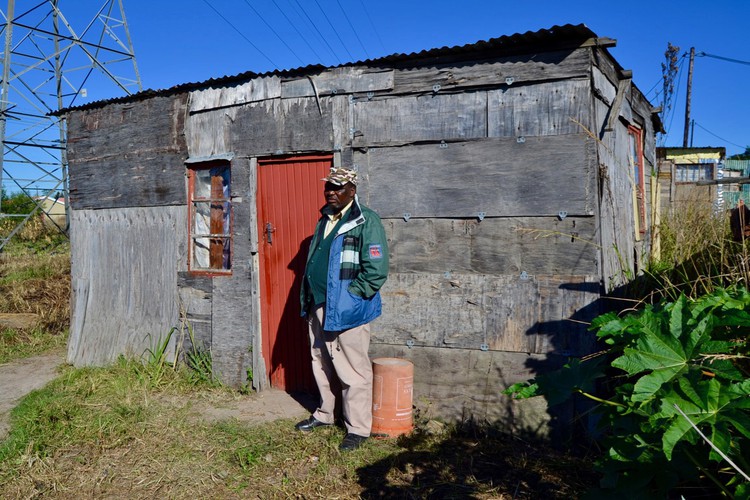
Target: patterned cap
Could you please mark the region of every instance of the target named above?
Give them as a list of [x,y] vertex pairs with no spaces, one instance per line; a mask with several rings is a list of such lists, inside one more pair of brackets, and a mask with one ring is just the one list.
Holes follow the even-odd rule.
[[344,167],[332,167],[330,170],[329,175],[321,180],[340,186],[342,186],[348,183],[357,184],[358,180],[357,178],[358,174],[357,170]]

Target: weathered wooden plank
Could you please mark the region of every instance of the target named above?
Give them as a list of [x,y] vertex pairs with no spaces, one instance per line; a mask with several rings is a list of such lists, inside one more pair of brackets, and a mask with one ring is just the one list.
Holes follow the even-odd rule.
[[[636,249],[633,196],[634,178],[630,168],[628,134],[624,124],[618,122],[617,129],[612,133],[606,133],[597,145],[597,152],[601,166],[600,175],[602,186],[600,205],[600,234],[602,249],[602,275],[606,292],[610,292],[634,278],[637,271]],[[603,128],[609,109],[607,105],[597,100],[595,110],[599,127]]]
[[519,353],[426,347],[412,347],[373,343],[370,350],[370,358],[387,357],[406,359],[414,364],[413,402],[421,414],[430,418],[439,417],[448,421],[503,422],[504,428],[534,429],[543,434],[547,432],[550,418],[544,398],[514,400],[502,394],[502,389],[514,383],[526,381],[538,375],[540,371],[547,371],[560,366],[565,358]]
[[416,67],[411,65],[396,71],[394,78],[394,92],[399,94],[419,92],[432,94],[434,85],[440,85],[440,92],[472,87],[503,86],[507,85],[506,78],[512,78],[510,86],[523,83],[584,77],[590,73],[590,49],[584,49],[542,52],[497,58],[493,60],[461,62],[444,62]]
[[417,145],[406,147],[371,148],[366,152],[355,151],[354,160],[363,172],[363,181],[360,190],[367,204],[383,217],[403,217],[405,213],[415,217],[477,217],[480,212],[488,216],[556,216],[561,210],[570,215],[592,215],[595,204],[595,160],[593,140],[583,134],[526,138],[522,144],[514,138],[495,138],[468,142],[450,143],[445,148],[437,144]]
[[388,239],[392,272],[474,272],[484,274],[519,274],[524,271],[530,274],[598,275],[599,258],[598,223],[594,217],[567,217],[561,221],[558,217],[516,217],[512,218],[486,218],[482,221],[462,219],[383,219]]
[[[348,96],[344,95],[338,95],[332,98],[332,105],[331,107],[334,151],[341,151],[347,148],[351,142],[351,130],[353,126],[352,121],[352,111]],[[348,155],[352,154],[349,150]],[[351,161],[350,156],[347,160]]]
[[[452,273],[438,274],[392,273],[382,290],[385,312],[373,327],[373,342],[404,345],[408,342],[415,346],[452,347],[518,352],[557,352],[570,349],[573,343],[558,337],[565,335],[587,335],[583,324],[567,321],[574,318],[576,312],[598,297],[598,278],[591,276],[550,277],[537,275],[488,275]],[[555,298],[554,305],[546,305],[547,298]],[[559,325],[566,322],[564,329]]]
[[537,326],[535,352],[544,353],[554,352],[566,356],[581,356],[592,353],[596,348],[596,340],[593,334],[588,331],[588,326],[595,317],[605,312],[601,304],[601,285],[597,276],[577,276],[538,276],[540,296],[539,300],[541,320]]
[[250,382],[248,375],[253,368],[253,356],[252,352],[253,336],[258,334],[257,325],[253,325],[255,318],[255,309],[251,294],[252,287],[249,278],[249,261],[234,260],[232,276],[214,278],[212,329],[214,333],[211,349],[213,370],[223,383],[235,387],[239,387]]
[[229,132],[232,122],[235,118],[237,110],[233,108],[215,110],[189,115],[185,124],[185,132],[186,144],[189,158],[207,158],[232,152],[229,137]]
[[232,228],[233,233],[232,250],[233,274],[235,264],[242,264],[246,270],[252,252],[257,244],[257,234],[255,198],[255,166],[258,162],[253,162],[249,159],[240,157],[231,162],[231,176],[232,181],[231,194],[233,215]]
[[354,101],[354,127],[359,137],[356,145],[367,145],[380,143],[469,138],[483,138],[487,136],[487,96],[484,91],[455,94],[440,94],[424,96],[391,96],[381,99]]
[[249,226],[249,246],[250,256],[248,260],[249,297],[252,314],[249,319],[249,326],[251,341],[249,348],[253,375],[252,380],[252,389],[259,391],[269,388],[269,384],[262,345],[261,301],[260,294],[260,265],[258,251],[259,238],[257,222],[257,171],[258,165],[257,158],[250,158],[249,163],[247,193],[247,200],[249,207],[249,214],[246,222]]
[[611,108],[607,122],[605,126],[605,131],[610,131],[614,130],[616,120],[620,115],[622,110],[623,102],[625,95],[629,92],[632,80],[628,79],[618,81],[618,90]]
[[277,75],[252,78],[244,83],[227,86],[209,87],[191,91],[188,108],[190,113],[195,113],[212,109],[229,107],[254,102],[281,97],[281,80]]
[[371,92],[394,89],[394,70],[358,67],[343,67],[341,68],[332,68],[316,75],[281,82],[281,98],[291,98],[318,96]]
[[179,272],[178,277],[178,287],[180,322],[180,338],[178,342],[178,348],[183,350],[177,354],[182,355],[198,350],[206,351],[210,350],[212,342],[212,330],[211,326],[212,306],[213,278],[206,276],[196,276],[188,272]]
[[179,96],[154,98],[128,104],[113,104],[107,107],[70,112],[68,124],[68,147],[70,163],[70,205],[75,209],[173,205],[185,203],[184,162],[187,156],[183,133],[184,103],[186,96]]
[[540,136],[583,133],[583,127],[590,127],[592,122],[590,114],[591,88],[587,78],[561,81],[547,82],[519,86],[515,84],[505,89],[488,91],[488,136],[493,137],[519,137]]
[[593,89],[599,96],[608,106],[612,105],[616,96],[618,87],[610,81],[610,80],[599,67],[593,65],[591,76]]
[[263,342],[262,335],[261,301],[260,286],[260,265],[259,256],[256,252],[252,257],[250,264],[250,292],[251,302],[254,313],[251,319],[253,328],[252,335],[251,354],[252,360],[253,374],[252,387],[257,391],[261,391],[269,387],[268,371],[265,362],[265,354],[262,347]]
[[332,98],[327,97],[317,100],[315,98],[279,99],[250,104],[232,109],[233,119],[229,132],[229,143],[232,151],[242,156],[259,156],[284,153],[308,151],[329,151],[333,150]]
[[87,282],[87,287],[79,286],[77,290],[87,289],[89,298],[84,302],[72,297],[77,305],[73,322],[76,326],[77,342],[69,352],[68,360],[77,366],[106,364],[115,361],[118,355],[140,356],[179,323],[177,273],[185,268],[185,259],[180,253],[180,247],[187,239],[186,211],[184,207],[155,207],[100,210],[72,210],[71,215],[71,276],[75,283]]

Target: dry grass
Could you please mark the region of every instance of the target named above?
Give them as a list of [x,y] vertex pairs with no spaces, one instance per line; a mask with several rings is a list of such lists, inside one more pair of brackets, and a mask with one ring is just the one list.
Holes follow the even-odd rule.
[[0,327],[0,363],[15,357],[28,356],[64,344],[69,325],[70,311],[70,261],[67,243],[56,246],[56,252],[39,254],[27,248],[14,247],[10,252],[0,253],[0,313],[26,315],[34,314],[37,320],[26,327]]
[[576,498],[595,481],[588,461],[568,456],[540,443],[527,442],[490,429],[471,426],[451,429],[438,436],[419,431],[401,440],[371,440],[355,452],[341,454],[337,447],[344,434],[341,428],[325,428],[306,435],[293,430],[294,420],[280,420],[252,427],[235,419],[212,423],[200,419],[196,409],[205,398],[218,405],[237,396],[224,389],[187,386],[179,371],[171,373],[157,389],[150,389],[142,365],[124,361],[108,369],[70,370],[50,387],[25,402],[15,413],[16,422],[8,443],[0,447],[0,497],[5,498],[289,498],[466,498],[487,499]]
[[647,289],[650,293],[648,300],[653,302],[662,298],[673,300],[681,293],[693,298],[712,292],[717,288],[740,285],[745,287],[750,281],[750,253],[747,242],[736,242],[732,239],[728,213],[724,211],[716,211],[712,203],[684,202],[674,207],[671,213],[665,216],[659,228],[661,239],[661,255],[659,260],[651,262],[647,271]]
[[[520,439],[489,428],[470,426],[454,428],[436,436],[423,431],[422,425],[412,436],[398,440],[369,440],[361,450],[343,455],[337,450],[344,433],[341,428],[324,428],[310,434],[295,433],[292,420],[282,420],[254,426],[237,420],[209,421],[200,411],[207,405],[220,406],[239,397],[236,392],[208,385],[181,368],[122,360],[113,366],[100,369],[67,369],[51,385],[26,397],[14,411],[9,438],[0,444],[0,498],[343,498],[465,498],[488,499],[575,498],[595,482],[590,460],[573,457],[542,442]],[[19,354],[21,345],[44,351],[46,338],[62,342],[69,321],[70,267],[66,246],[57,246],[54,253],[36,253],[31,240],[0,256],[0,312],[35,313],[42,319],[37,329],[7,331],[0,338],[0,353]]]

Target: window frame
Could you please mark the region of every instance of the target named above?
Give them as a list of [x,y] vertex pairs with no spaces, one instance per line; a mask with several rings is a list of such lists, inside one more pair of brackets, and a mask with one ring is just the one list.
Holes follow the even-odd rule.
[[[233,228],[234,210],[232,199],[232,165],[230,160],[209,160],[207,161],[190,163],[186,165],[186,173],[188,181],[187,197],[188,221],[188,270],[191,274],[209,276],[232,276],[234,248]],[[198,172],[210,170],[217,168],[226,169],[228,176],[228,185],[225,194],[223,186],[223,175],[210,175],[211,180],[209,197],[196,197],[196,179]],[[197,204],[209,204],[209,224],[208,233],[196,234],[195,227]],[[195,256],[198,237],[209,239],[208,250],[209,267],[196,266]],[[222,267],[210,267],[219,257]],[[225,208],[229,216],[218,218],[217,213],[224,213]],[[220,232],[213,232],[217,224],[224,226]],[[216,196],[220,188],[221,196]]]
[[647,231],[647,221],[646,204],[645,181],[644,152],[643,141],[643,129],[629,124],[628,129],[628,155],[632,162],[631,165],[634,183],[634,219],[636,226],[636,234],[644,235]]
[[[698,181],[705,180],[714,180],[716,173],[716,163],[712,162],[705,163],[675,163],[675,171],[674,176],[675,180],[675,184],[684,185],[693,184]],[[678,179],[678,171],[683,169],[687,170],[690,169],[694,169],[697,174],[696,178],[684,180],[685,179]],[[704,169],[707,169],[708,176],[702,176],[701,174]],[[688,178],[692,176],[684,176]]]

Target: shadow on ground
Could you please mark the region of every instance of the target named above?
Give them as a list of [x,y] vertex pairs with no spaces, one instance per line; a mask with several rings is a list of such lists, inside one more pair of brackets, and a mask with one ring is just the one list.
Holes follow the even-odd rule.
[[591,460],[553,449],[549,444],[532,437],[511,436],[492,430],[479,430],[469,427],[448,432],[440,437],[418,433],[398,439],[404,451],[358,469],[359,483],[363,487],[362,498],[495,498],[505,495],[515,498],[574,498],[599,481],[591,469]]

